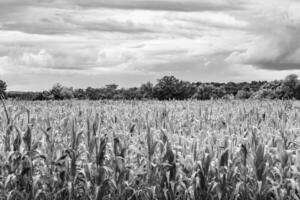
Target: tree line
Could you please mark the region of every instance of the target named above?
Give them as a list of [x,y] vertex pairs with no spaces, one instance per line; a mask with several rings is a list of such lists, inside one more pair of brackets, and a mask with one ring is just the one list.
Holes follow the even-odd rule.
[[300,99],[300,81],[297,75],[291,74],[286,77],[282,80],[266,81],[238,82],[240,83],[230,82],[225,83],[211,82],[208,83],[183,81],[173,76],[165,76],[162,78],[157,80],[156,84],[149,82],[143,84],[139,87],[123,88],[118,88],[118,84],[111,84],[98,88],[89,87],[85,89],[69,87],[64,86],[58,83],[54,85],[51,89],[39,92],[16,92],[12,91],[6,92],[6,83],[0,80],[0,92],[2,96],[10,99],[25,100],[53,100],[76,99],[103,100],[107,99],[114,100],[139,100],[146,99],[169,100],[178,100],[195,99],[199,100],[222,99]]

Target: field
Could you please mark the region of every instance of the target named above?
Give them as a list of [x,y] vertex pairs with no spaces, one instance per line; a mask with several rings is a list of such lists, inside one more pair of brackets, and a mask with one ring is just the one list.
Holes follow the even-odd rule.
[[228,199],[300,199],[300,193],[300,134],[300,103],[296,101],[223,101],[171,101],[167,102],[149,101],[109,101],[105,102],[79,101],[25,102],[5,102],[0,110],[0,153],[0,199],[55,199],[59,200],[68,199],[115,199],[121,200],[130,199],[134,200],[157,199],[162,200],[189,199],[193,200]]

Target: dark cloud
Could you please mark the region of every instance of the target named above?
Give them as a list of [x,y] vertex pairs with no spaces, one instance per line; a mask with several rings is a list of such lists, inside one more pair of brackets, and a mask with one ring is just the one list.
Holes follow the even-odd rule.
[[262,62],[258,63],[248,63],[256,67],[261,69],[272,70],[284,71],[285,70],[299,70],[300,68],[300,61],[299,63],[279,62]]
[[96,22],[76,23],[78,26],[80,23],[80,27],[85,30],[97,31],[106,32],[116,32],[133,34],[134,33],[154,33],[155,31],[150,28],[144,27],[137,25],[130,21],[122,22],[114,20],[107,20],[100,22]]
[[209,1],[205,2],[201,1],[193,1],[187,0],[183,1],[161,0],[108,0],[110,1],[104,0],[90,0],[84,1],[76,0],[77,5],[84,7],[88,7],[92,8],[99,7],[105,8],[122,9],[139,9],[152,10],[175,11],[183,11],[187,12],[196,11],[202,11],[233,10],[242,9],[241,5],[236,3],[226,4],[227,3],[222,4],[218,4],[212,3],[215,1]]
[[80,71],[89,70],[90,68],[86,66],[88,65],[81,66],[83,65],[75,66],[65,66],[58,65],[51,67],[47,67],[47,69],[57,70],[62,71],[66,70],[70,71],[68,70],[75,71]]
[[20,31],[25,33],[36,34],[52,35],[61,34],[65,34],[77,31],[75,28],[68,27],[65,25],[64,27],[63,24],[58,24],[46,22],[12,22],[10,23],[4,23],[0,29],[1,30],[13,30]]
[[[0,2],[0,17],[8,9],[6,18],[0,18],[0,30],[13,30],[33,34],[53,35],[64,34],[74,34],[86,31],[110,32],[130,34],[147,33],[164,33],[169,34],[169,27],[174,30],[171,34],[192,38],[200,36],[200,32],[204,29],[203,25],[224,28],[222,22],[214,24],[206,20],[200,22],[191,20],[184,20],[161,17],[153,18],[154,21],[147,21],[147,24],[140,23],[134,20],[112,19],[105,16],[94,21],[89,21],[88,17],[82,17],[82,21],[74,18],[74,16],[79,14],[81,10],[78,6],[83,9],[88,8],[98,8],[101,12],[100,8],[111,8],[110,12],[115,12],[114,8],[128,10],[141,9],[161,11],[222,11],[232,9],[237,9],[237,4],[230,4],[227,2],[232,0],[223,1],[226,3],[220,3],[190,0],[184,2],[171,0],[156,0],[152,1],[132,0],[126,0],[118,1],[114,0],[106,1],[101,0],[99,1],[92,0],[82,1],[74,1],[64,0],[60,1],[54,0],[44,0],[40,1],[26,0],[19,3],[15,0]],[[171,21],[166,25],[160,21],[164,19]],[[77,10],[75,8],[77,4]],[[48,7],[50,9],[44,9]]]
[[141,24],[137,24],[133,22],[129,21],[124,22],[110,19],[97,22],[89,22],[91,21],[83,22],[76,21],[74,20],[61,18],[60,20],[56,20],[44,18],[30,22],[26,21],[20,21],[4,23],[1,25],[0,30],[14,30],[32,34],[56,35],[61,34],[69,34],[81,32],[86,31],[111,32],[124,33],[130,34],[139,33],[155,33],[156,31]]
[[245,50],[238,52],[237,51],[230,54],[230,56],[225,60],[235,63],[243,64],[252,65],[258,68],[270,70],[296,70],[300,69],[300,61],[299,57],[300,53],[300,41],[299,37],[300,29],[297,27],[285,26],[287,27],[282,27],[278,30],[268,30],[258,39],[253,41]]
[[47,6],[51,5],[52,1],[42,0],[37,1],[33,0],[21,0],[23,1],[15,0],[1,0],[0,3],[0,16],[9,15],[15,12],[23,11],[29,7],[34,6]]
[[85,1],[79,0],[21,0],[23,1],[15,0],[2,0],[0,3],[0,8],[1,14],[10,12],[21,8],[33,6],[38,7],[72,8],[101,8],[122,9],[126,10],[137,9],[149,10],[168,11],[182,11],[186,12],[201,11],[218,11],[235,10],[239,10],[243,9],[242,0],[207,1],[189,0],[182,1],[168,0],[83,0]]

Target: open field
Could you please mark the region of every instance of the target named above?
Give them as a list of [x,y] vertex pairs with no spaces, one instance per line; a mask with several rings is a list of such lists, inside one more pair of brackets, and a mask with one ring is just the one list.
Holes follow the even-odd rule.
[[300,199],[300,102],[284,101],[172,101],[168,102],[148,101],[122,101],[94,102],[89,101],[13,102],[7,101],[0,111],[1,150],[0,161],[0,199],[114,199],[122,200],[129,199],[161,199],[165,200],[182,199],[292,199]]

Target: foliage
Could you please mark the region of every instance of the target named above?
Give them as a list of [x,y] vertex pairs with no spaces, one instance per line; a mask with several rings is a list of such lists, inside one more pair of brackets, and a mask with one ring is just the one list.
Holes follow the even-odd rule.
[[0,129],[2,133],[0,160],[0,199],[51,200],[86,200],[90,199],[137,200],[147,199],[160,200],[182,199],[195,200],[205,199],[209,200],[246,199],[262,200],[277,199],[300,199],[299,171],[300,141],[299,135],[300,117],[300,104],[296,101],[228,101],[220,100],[218,101],[174,101],[170,102],[150,101],[111,101],[107,102],[91,101],[41,101],[32,103],[19,101],[2,101],[2,108],[0,114]]
[[4,96],[5,97],[6,96],[6,92],[7,86],[6,82],[5,82],[1,80],[0,81],[0,96]]
[[199,86],[193,96],[193,98],[200,100],[218,99],[223,97],[225,94],[225,89],[221,87],[219,88],[214,86],[210,84],[203,84]]
[[252,94],[252,92],[248,90],[242,89],[243,90],[239,90],[236,95],[236,98],[239,99],[248,99]]
[[170,100],[177,100],[196,99],[200,100],[219,99],[227,99],[232,96],[238,99],[247,99],[251,98],[258,99],[300,99],[300,82],[297,75],[291,74],[283,80],[277,80],[268,82],[264,81],[241,82],[237,83],[231,82],[225,83],[209,82],[211,83],[191,82],[180,80],[173,76],[165,76],[157,81],[156,85],[149,82],[143,83],[140,87],[122,88],[118,88],[118,84],[110,84],[100,88],[95,88],[89,87],[85,89],[67,87],[58,83],[53,86],[51,90],[40,92],[8,92],[6,97],[21,100],[57,100],[72,99],[107,100],[139,100],[143,99]]
[[180,80],[173,76],[164,76],[163,78],[158,80],[157,84],[156,84],[154,89],[155,93],[155,97],[156,97],[160,100],[168,100],[175,99],[179,92],[178,90],[180,86]]
[[151,82],[147,82],[147,83],[142,84],[140,88],[140,91],[142,95],[142,98],[148,99],[152,99],[154,97],[153,94],[154,96],[153,92],[154,94],[153,84]]
[[275,92],[275,90],[268,89],[264,89],[264,88],[256,92],[251,95],[251,98],[256,99],[276,99],[276,95],[277,96]]
[[54,97],[54,99],[61,100],[65,99],[69,99],[74,98],[73,89],[71,86],[70,88],[60,85],[62,84],[56,83],[52,88],[50,92]]

